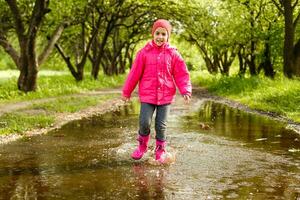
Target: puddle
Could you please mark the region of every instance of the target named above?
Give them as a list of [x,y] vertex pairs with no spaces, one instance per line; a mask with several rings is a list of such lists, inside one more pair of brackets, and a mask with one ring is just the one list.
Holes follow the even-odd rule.
[[136,102],[115,112],[67,124],[61,129],[47,134],[13,142],[9,144],[0,146],[0,199],[121,199],[248,199],[295,199],[300,198],[300,148],[299,135],[284,128],[285,124],[247,113],[219,104],[194,100],[191,105],[183,105],[180,99],[173,105],[170,115],[168,129],[168,148],[176,153],[176,162],[167,166],[157,166],[147,162],[153,155],[155,141],[151,137],[150,150],[142,161],[132,161],[130,155],[136,144],[136,136],[138,121],[139,106]]

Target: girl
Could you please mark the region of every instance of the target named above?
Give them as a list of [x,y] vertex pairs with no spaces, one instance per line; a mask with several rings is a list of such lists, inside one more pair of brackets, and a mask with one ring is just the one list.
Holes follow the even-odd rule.
[[150,137],[150,128],[153,114],[156,109],[155,125],[156,137],[155,159],[161,163],[163,163],[166,157],[166,153],[165,149],[166,145],[166,134],[165,136],[168,114],[170,109],[170,105],[174,100],[176,89],[175,85],[176,85],[184,99],[188,104],[190,100],[192,88],[188,71],[185,63],[176,48],[169,46],[168,42],[171,34],[171,25],[167,20],[159,19],[153,24],[152,31],[152,41],[148,42],[141,50],[139,50],[126,81],[123,87],[122,98],[125,101],[130,101],[131,93],[139,82],[139,97],[141,105],[139,120],[139,126],[138,137],[139,145],[132,154],[131,157],[136,160],[141,159],[148,148],[148,144]]

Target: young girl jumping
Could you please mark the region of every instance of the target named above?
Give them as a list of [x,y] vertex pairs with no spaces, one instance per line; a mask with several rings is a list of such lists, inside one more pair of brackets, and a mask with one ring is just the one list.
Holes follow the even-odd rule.
[[159,19],[153,24],[152,31],[152,41],[148,42],[137,54],[129,74],[123,87],[122,98],[125,101],[130,101],[131,93],[139,82],[139,88],[138,92],[141,105],[139,120],[139,125],[138,138],[139,144],[131,156],[134,160],[140,160],[147,151],[150,137],[150,130],[153,113],[156,109],[155,126],[156,137],[155,159],[163,164],[165,157],[167,119],[170,108],[170,104],[174,101],[176,90],[175,84],[176,85],[187,104],[190,101],[192,88],[189,73],[185,63],[176,48],[170,46],[168,42],[171,34],[171,25],[167,20]]

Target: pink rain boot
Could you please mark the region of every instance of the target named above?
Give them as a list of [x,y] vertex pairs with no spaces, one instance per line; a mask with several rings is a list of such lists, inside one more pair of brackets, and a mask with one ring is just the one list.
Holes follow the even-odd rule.
[[164,141],[156,140],[155,158],[155,159],[161,163],[164,163],[166,156],[166,150],[165,152],[166,142]]
[[139,145],[131,155],[131,156],[133,159],[138,160],[142,158],[144,154],[145,153],[147,152],[149,139],[150,139],[150,134],[146,136],[141,136],[140,134],[137,140],[139,141]]

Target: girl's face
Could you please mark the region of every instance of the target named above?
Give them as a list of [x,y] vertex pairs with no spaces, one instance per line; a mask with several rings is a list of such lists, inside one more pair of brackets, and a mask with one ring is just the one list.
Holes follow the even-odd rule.
[[161,46],[168,41],[168,33],[166,29],[161,27],[158,27],[155,31],[153,37],[154,41],[157,46]]

